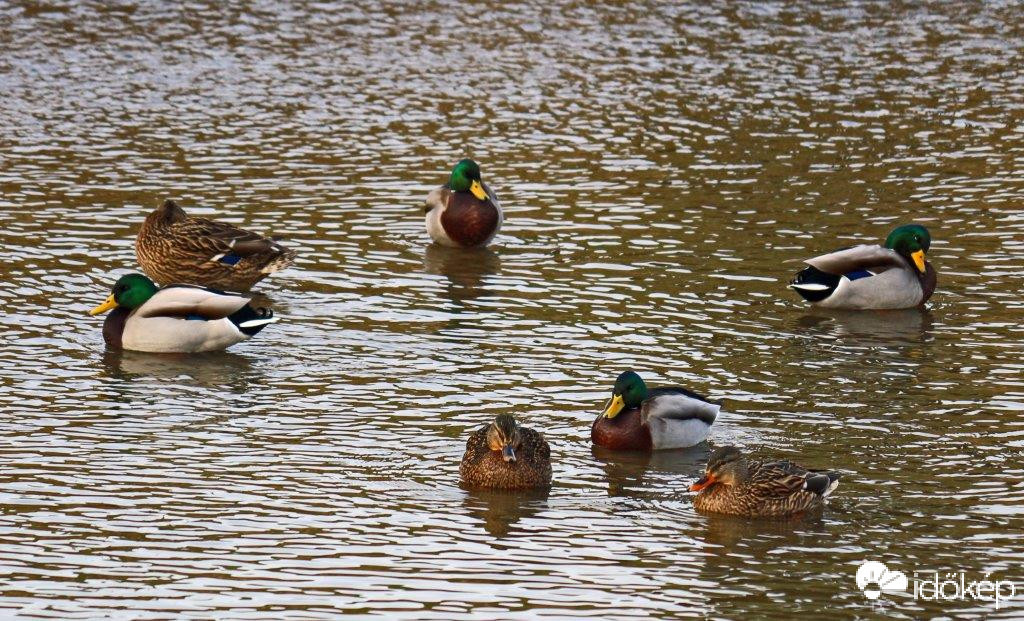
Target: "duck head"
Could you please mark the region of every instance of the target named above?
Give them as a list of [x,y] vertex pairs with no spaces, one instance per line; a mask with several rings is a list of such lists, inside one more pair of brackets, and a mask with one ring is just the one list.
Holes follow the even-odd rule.
[[612,397],[601,416],[612,419],[623,410],[637,407],[648,397],[648,389],[643,379],[636,373],[632,371],[626,371],[619,375],[614,385]]
[[158,290],[154,282],[142,274],[132,273],[121,276],[112,288],[112,292],[103,303],[89,311],[89,314],[94,316],[119,307],[129,310],[133,310],[141,306],[153,296]]
[[449,179],[449,188],[455,192],[470,192],[479,200],[484,201],[489,198],[483,188],[481,174],[479,165],[471,159],[466,158],[458,162],[452,170]]
[[691,491],[700,491],[718,483],[731,486],[742,483],[750,476],[746,460],[741,451],[736,446],[725,446],[717,449],[710,455],[704,476],[690,486]]
[[500,451],[504,462],[515,462],[517,458],[516,453],[522,443],[522,438],[519,427],[513,416],[506,414],[502,414],[497,416],[488,428],[486,437],[489,448],[493,451]]
[[930,234],[924,226],[917,224],[910,224],[895,228],[886,239],[885,246],[912,261],[920,273],[926,273],[925,255],[930,247]]

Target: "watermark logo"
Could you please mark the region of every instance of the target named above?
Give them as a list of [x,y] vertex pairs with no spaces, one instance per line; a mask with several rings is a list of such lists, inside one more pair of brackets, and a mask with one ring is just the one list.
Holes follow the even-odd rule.
[[891,570],[884,563],[869,560],[861,564],[856,573],[856,584],[868,600],[881,604],[877,600],[885,593],[907,593],[909,586],[914,599],[920,601],[972,601],[994,602],[996,610],[1017,595],[1017,585],[1009,580],[990,580],[990,574],[986,573],[982,580],[969,580],[966,572],[947,573],[914,571],[912,586],[904,572]]
[[903,572],[889,570],[885,564],[877,561],[866,561],[858,569],[856,575],[856,582],[859,589],[863,591],[868,600],[877,600],[883,592],[906,592],[908,587],[908,579]]

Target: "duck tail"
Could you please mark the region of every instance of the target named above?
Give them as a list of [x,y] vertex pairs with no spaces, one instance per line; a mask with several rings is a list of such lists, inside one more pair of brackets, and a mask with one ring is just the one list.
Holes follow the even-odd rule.
[[790,283],[790,287],[806,300],[813,303],[821,301],[829,297],[839,285],[840,276],[824,272],[812,266],[799,271]]
[[284,269],[290,266],[293,262],[297,254],[295,250],[289,249],[279,245],[275,241],[273,249],[280,253],[264,266],[260,269],[262,274],[270,274]]
[[228,319],[237,327],[239,331],[250,337],[258,333],[268,324],[277,322],[278,318],[274,317],[272,310],[265,308],[254,308],[251,304],[247,304],[234,313],[228,316]]

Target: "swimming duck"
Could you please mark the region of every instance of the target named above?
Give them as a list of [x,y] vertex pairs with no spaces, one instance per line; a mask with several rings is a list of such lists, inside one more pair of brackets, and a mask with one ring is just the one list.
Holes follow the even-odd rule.
[[922,305],[930,298],[936,287],[937,279],[936,270],[924,259],[932,241],[926,228],[918,223],[896,227],[886,239],[885,246],[871,245],[859,245],[807,260],[808,267],[799,272],[789,285],[806,300],[819,307],[835,309],[864,310],[903,309]]
[[746,517],[786,517],[821,507],[828,496],[838,486],[839,472],[808,470],[792,462],[783,460],[768,462],[748,460],[736,446],[726,446],[717,449],[710,455],[704,476],[689,488],[700,493],[693,499],[697,511],[728,514]]
[[109,348],[162,353],[189,353],[221,350],[250,338],[262,330],[265,325],[277,321],[270,310],[251,307],[250,299],[192,285],[173,285],[160,289],[146,276],[134,273],[121,276],[113,287],[111,295],[101,304],[89,312],[93,316],[112,310],[105,320],[103,328],[104,339]]
[[430,192],[424,204],[426,228],[434,242],[453,247],[475,247],[484,246],[490,242],[499,230],[503,221],[503,213],[496,195],[482,180],[479,165],[471,159],[463,159],[455,165],[446,184]]
[[197,217],[189,217],[173,200],[168,200],[146,217],[136,239],[136,252],[138,261],[144,272],[159,284],[186,283],[232,291],[245,292],[263,278],[290,265],[296,253],[271,239],[223,222]]
[[705,440],[720,410],[720,405],[710,402],[704,397],[680,387],[662,387],[649,390],[643,379],[634,371],[626,371],[618,376],[614,386],[611,400],[592,425],[592,442],[596,445],[615,450],[654,450],[678,448],[693,446]]
[[524,489],[550,486],[552,475],[549,446],[543,435],[531,429],[519,426],[514,417],[507,414],[500,414],[490,423],[475,431],[469,438],[460,467],[460,475],[463,483],[470,487],[500,489]]

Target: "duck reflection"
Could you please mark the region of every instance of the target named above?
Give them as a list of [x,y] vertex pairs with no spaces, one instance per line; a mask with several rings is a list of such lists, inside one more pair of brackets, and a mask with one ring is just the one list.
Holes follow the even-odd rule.
[[[774,519],[768,518],[752,519],[726,515],[710,514],[705,515],[706,528],[703,532],[703,540],[705,544],[720,547],[724,553],[737,552],[748,554],[754,551],[767,553],[781,545],[785,545],[803,540],[811,532],[824,529],[821,523],[823,511],[820,509],[795,516]],[[701,538],[699,531],[695,536]]]
[[108,350],[103,353],[102,362],[103,372],[109,377],[121,380],[150,379],[171,380],[185,376],[202,385],[228,386],[235,392],[245,392],[258,375],[248,357],[224,351],[190,354],[162,354],[121,350]]
[[531,490],[486,490],[480,489],[468,490],[463,504],[472,515],[482,520],[484,529],[490,534],[497,537],[503,537],[509,534],[513,526],[524,517],[528,518],[547,508],[547,499],[550,492],[549,488]]
[[913,308],[900,310],[862,311],[820,311],[802,316],[797,320],[797,330],[802,333],[827,333],[837,337],[847,337],[863,341],[867,344],[897,340],[909,343],[920,343],[926,341],[933,329],[933,316],[930,310],[922,308]]
[[624,496],[657,498],[664,495],[663,491],[645,484],[644,479],[648,472],[669,473],[688,483],[690,479],[695,479],[703,469],[710,453],[710,448],[705,442],[692,447],[677,450],[645,452],[641,451],[613,451],[597,446],[592,446],[592,455],[603,464],[608,485],[608,495],[614,497]]
[[487,293],[484,284],[487,276],[497,273],[501,266],[500,258],[496,253],[487,248],[464,249],[447,247],[436,244],[427,247],[424,258],[425,271],[430,274],[445,276],[448,281],[446,296],[454,302],[459,303],[481,297]]

